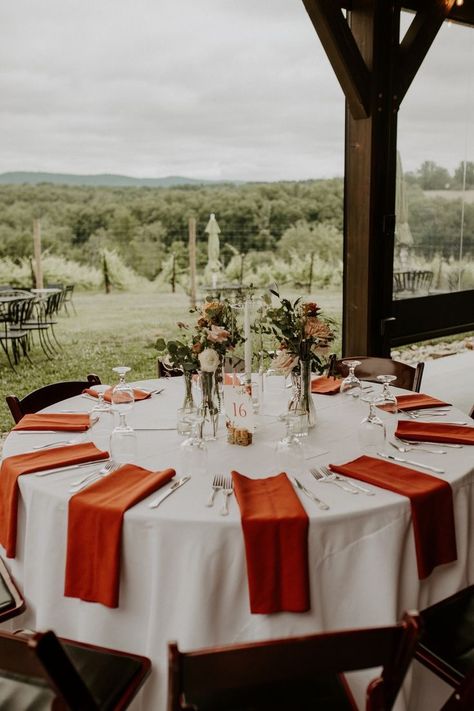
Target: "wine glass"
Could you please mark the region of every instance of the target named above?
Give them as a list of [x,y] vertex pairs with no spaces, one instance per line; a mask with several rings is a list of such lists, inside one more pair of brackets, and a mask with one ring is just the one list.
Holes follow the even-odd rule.
[[360,361],[354,360],[349,360],[341,362],[346,366],[350,369],[349,370],[348,376],[341,381],[340,392],[345,395],[355,398],[359,397],[362,389],[360,380],[355,375],[355,370],[358,365],[360,365]]
[[299,435],[299,430],[301,426],[301,418],[299,412],[288,412],[285,419],[286,423],[286,431],[284,436],[277,442],[275,452],[275,462],[279,471],[283,471],[290,475],[299,476],[304,472],[305,464],[304,448]]
[[358,429],[358,435],[359,443],[363,451],[374,454],[385,448],[386,431],[384,423],[377,415],[375,407],[381,401],[379,395],[374,394],[366,396],[360,399],[369,404],[369,410],[368,414],[360,423]]
[[133,461],[136,457],[137,451],[136,434],[131,426],[129,426],[126,420],[126,414],[133,408],[134,402],[134,395],[132,386],[124,381],[126,373],[130,371],[130,367],[120,366],[112,369],[119,374],[119,382],[113,389],[111,395],[112,410],[118,413],[119,417],[119,423],[112,431],[110,438],[110,450],[112,458],[121,463]]
[[384,410],[391,413],[396,414],[398,411],[398,406],[397,399],[394,393],[389,389],[389,384],[395,380],[397,376],[393,375],[378,375],[377,380],[383,383],[383,387],[382,391],[379,396],[382,404],[384,405]]
[[199,409],[187,415],[187,420],[190,424],[191,428],[191,435],[180,444],[180,455],[181,473],[188,474],[207,475],[208,452],[206,444],[201,435],[204,418],[201,407]]

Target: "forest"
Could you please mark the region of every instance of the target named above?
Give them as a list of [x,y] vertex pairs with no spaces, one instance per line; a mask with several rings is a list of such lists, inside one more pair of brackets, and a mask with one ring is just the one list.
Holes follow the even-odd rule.
[[[63,259],[77,264],[77,275],[93,266],[99,270],[106,254],[118,283],[125,272],[149,281],[169,281],[171,268],[178,281],[187,269],[188,221],[195,217],[198,242],[198,267],[204,267],[207,257],[207,237],[204,231],[211,212],[215,214],[220,227],[221,259],[228,279],[242,279],[250,272],[258,282],[292,269],[294,285],[306,283],[311,277],[308,270],[313,270],[320,286],[339,284],[342,266],[343,179],[334,179],[292,182],[227,184],[165,188],[133,187],[89,187],[46,184],[0,185],[0,280],[4,282],[11,265],[22,265],[22,275],[32,254],[32,225],[34,219],[41,219],[43,254],[58,266]],[[458,258],[462,217],[463,255],[467,260],[474,254],[474,202],[463,204],[457,192],[461,184],[474,189],[474,163],[461,164],[453,174],[427,160],[418,171],[405,175],[409,222],[413,240],[412,258],[416,261],[443,260],[447,263]],[[443,190],[443,196],[430,197],[430,190]],[[94,287],[84,275],[83,286]]]

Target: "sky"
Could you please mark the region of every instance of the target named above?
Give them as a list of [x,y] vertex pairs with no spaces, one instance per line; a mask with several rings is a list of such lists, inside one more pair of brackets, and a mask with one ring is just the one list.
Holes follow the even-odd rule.
[[[138,177],[183,176],[202,179],[268,181],[335,177],[343,175],[344,127],[344,96],[301,0],[79,0],[4,0],[0,6],[0,172],[25,170],[84,174],[115,173]],[[403,103],[399,116],[399,143],[404,171],[417,169],[424,160],[433,160],[451,171],[463,160],[474,160],[474,30],[453,25],[442,30]]]

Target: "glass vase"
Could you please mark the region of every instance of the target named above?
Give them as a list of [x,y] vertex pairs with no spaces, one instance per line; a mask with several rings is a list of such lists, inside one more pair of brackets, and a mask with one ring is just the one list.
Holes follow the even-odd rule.
[[199,375],[199,380],[201,391],[201,399],[200,412],[202,417],[201,432],[201,438],[208,441],[216,439],[217,433],[219,413],[219,399],[215,372],[209,372],[201,371]]
[[314,427],[316,423],[316,412],[311,390],[311,364],[310,360],[300,360],[297,372],[293,371],[291,375],[292,379],[293,389],[292,395],[288,405],[288,412],[301,411],[307,412],[308,424],[308,428]]
[[194,399],[193,392],[193,375],[192,371],[188,371],[184,370],[183,376],[185,389],[183,402],[182,407],[183,412],[195,412],[196,406]]

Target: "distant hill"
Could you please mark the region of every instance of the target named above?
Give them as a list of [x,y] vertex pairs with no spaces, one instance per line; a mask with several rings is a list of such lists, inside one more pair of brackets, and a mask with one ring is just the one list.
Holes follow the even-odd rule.
[[180,176],[169,176],[161,178],[135,178],[127,176],[110,174],[82,175],[55,173],[31,172],[7,172],[0,175],[0,184],[38,184],[43,183],[67,185],[82,186],[132,187],[165,187],[192,185],[208,185],[226,182],[238,183],[242,181],[216,181],[187,178]]

